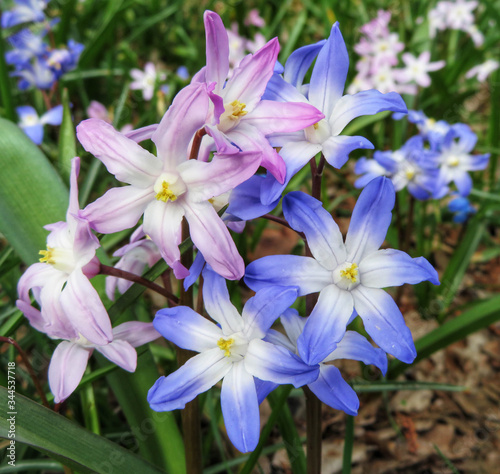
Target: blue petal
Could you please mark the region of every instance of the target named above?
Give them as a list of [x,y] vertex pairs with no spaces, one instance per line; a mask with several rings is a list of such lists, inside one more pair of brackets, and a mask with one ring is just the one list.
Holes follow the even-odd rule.
[[329,138],[324,142],[322,144],[322,150],[326,160],[332,167],[339,169],[348,161],[349,155],[353,150],[360,149],[373,149],[374,145],[370,141],[363,137],[359,136],[334,136]]
[[395,201],[395,193],[394,188],[390,180],[384,177],[380,177],[373,180],[363,189],[354,208],[348,232],[346,238],[347,260],[351,262],[360,262],[364,256],[380,248],[384,240],[392,218],[392,211]]
[[262,97],[262,100],[272,100],[280,102],[307,102],[307,99],[293,86],[287,82],[280,76],[277,74],[273,74],[266,87],[265,93]]
[[258,400],[259,406],[263,402],[266,397],[280,385],[272,382],[264,381],[254,376],[254,380],[257,393]]
[[167,411],[184,408],[185,404],[192,400],[199,394],[208,390],[225,376],[231,369],[233,364],[225,357],[223,352],[218,347],[195,356],[190,359],[180,368],[166,377],[160,377],[151,388],[148,393],[147,399],[152,409],[156,411]]
[[321,291],[317,302],[305,325],[303,332],[297,341],[297,345],[298,351],[303,360],[310,365],[316,364],[322,362],[335,348],[346,332],[347,325],[353,311],[353,299],[349,291],[339,289],[336,285],[332,284]]
[[321,50],[319,54],[311,76],[309,92],[309,98],[310,102],[323,112],[328,120],[337,102],[342,96],[349,65],[349,60],[347,50],[342,36],[340,32],[338,22],[333,25],[329,38]]
[[359,286],[351,292],[354,299],[354,306],[359,315],[362,319],[367,333],[371,336],[375,343],[388,353],[406,363],[410,363],[416,358],[416,352],[411,333],[407,326],[401,313],[391,296],[381,289],[375,289]]
[[250,338],[255,337],[263,338],[274,322],[285,310],[291,306],[297,298],[298,292],[296,288],[277,286],[269,286],[258,291],[255,296],[249,299],[245,305],[242,312],[242,317],[245,323],[244,333]]
[[30,126],[26,126],[22,128],[23,130],[28,136],[36,145],[40,145],[42,143],[44,134],[43,127],[41,124],[37,124]]
[[283,200],[283,209],[284,215],[290,225],[294,230],[304,233],[311,252],[316,260],[324,267],[329,270],[333,270],[340,264],[344,262],[346,257],[346,252],[343,238],[338,226],[333,219],[330,213],[325,209],[320,201],[300,191],[296,191],[287,194]]
[[302,333],[307,320],[307,318],[299,316],[297,310],[293,309],[289,309],[281,316],[280,320],[291,343],[296,347],[298,338]]
[[350,415],[356,415],[359,407],[359,400],[354,390],[345,382],[340,373],[339,369],[333,366],[327,366],[321,365],[320,374],[317,380],[313,383],[308,385],[311,390],[322,402],[335,409],[341,410]]
[[358,360],[368,365],[372,364],[379,368],[384,375],[386,374],[388,363],[386,353],[381,349],[373,347],[369,341],[362,335],[354,331],[347,331],[342,340],[338,343],[337,347],[325,360],[325,362],[340,359]]
[[184,349],[200,352],[216,347],[218,339],[223,335],[221,331],[216,325],[194,311],[190,308],[182,306],[163,309],[157,312],[153,322],[155,329],[164,337],[178,346]]
[[469,195],[472,189],[473,185],[472,179],[469,174],[465,171],[461,172],[457,172],[455,175],[453,180],[458,190],[460,195],[465,197]]
[[58,105],[45,113],[40,119],[43,124],[58,125],[62,124],[63,112],[63,107],[62,105]]
[[406,283],[415,284],[428,280],[434,284],[439,286],[439,278],[436,271],[424,257],[413,258],[404,252],[393,249],[385,249],[373,252],[362,260],[359,265],[360,278],[363,285],[372,288],[382,288],[394,286],[400,286]]
[[196,281],[199,277],[204,266],[206,262],[205,259],[200,251],[198,251],[195,258],[193,263],[189,269],[189,275],[185,278],[183,283],[185,291],[191,287]]
[[244,360],[247,371],[256,377],[262,380],[269,381],[279,384],[292,384],[297,388],[316,380],[319,372],[319,365],[310,366],[306,364],[297,356],[284,348],[258,339],[253,339],[250,343]]
[[331,272],[324,268],[314,258],[291,255],[277,255],[264,257],[253,262],[247,266],[244,281],[252,290],[257,291],[270,285],[286,286],[299,288],[299,296],[321,291],[327,285],[331,283]]
[[221,406],[225,424],[229,438],[235,447],[241,452],[246,452],[253,451],[256,447],[259,441],[260,419],[258,398],[253,376],[246,371],[243,360],[241,362],[233,364],[231,371],[225,376],[222,384],[221,397]]
[[[272,211],[278,205],[281,195],[276,196],[276,200],[264,205],[261,201],[261,187],[265,180],[265,176],[255,175],[248,180],[236,187],[231,193],[229,201],[229,205],[226,212],[242,220],[250,220],[259,217]],[[279,184],[279,182],[270,174],[272,180]]]
[[203,289],[203,296],[205,308],[210,316],[221,325],[224,334],[229,335],[243,330],[244,322],[242,318],[237,310],[230,301],[230,299],[225,279],[213,271],[207,266],[203,273],[204,280]]
[[305,75],[318,54],[326,42],[326,40],[322,40],[316,43],[299,48],[290,55],[285,64],[284,77],[285,81],[286,81],[295,87],[301,86]]

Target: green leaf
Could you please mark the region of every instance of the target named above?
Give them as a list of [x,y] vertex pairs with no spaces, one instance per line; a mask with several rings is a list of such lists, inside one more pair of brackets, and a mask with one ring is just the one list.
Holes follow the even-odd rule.
[[[413,363],[413,365],[453,343],[463,339],[473,332],[486,327],[500,320],[500,296],[496,296],[486,301],[482,301],[471,306],[464,312],[455,318],[448,321],[438,328],[416,341],[415,345],[417,352],[417,357]],[[408,366],[402,362],[394,359],[389,366],[388,377],[394,378],[405,371]]]
[[[162,472],[133,453],[106,439],[90,432],[62,416],[15,392],[15,416],[15,439],[16,443],[24,443],[52,457],[65,465],[82,473],[103,472],[134,472],[144,474]],[[4,411],[4,416],[0,417],[0,437],[8,439],[8,434],[10,427],[8,418]],[[12,400],[12,396],[5,387],[0,387],[0,406],[9,407],[8,402]]]
[[389,116],[392,112],[388,111],[384,111],[377,114],[369,116],[362,116],[355,119],[346,126],[342,132],[342,136],[343,135],[351,136],[356,134],[360,130]]
[[60,131],[59,144],[59,164],[61,175],[66,181],[69,181],[71,169],[71,160],[76,156],[76,143],[75,128],[72,120],[68,92],[65,88],[62,95],[63,115]]
[[0,170],[0,230],[25,263],[30,264],[38,260],[38,252],[46,246],[47,231],[43,229],[44,225],[64,220],[69,198],[68,191],[60,177],[42,152],[31,141],[18,126],[7,120],[0,118]]
[[[0,96],[2,105],[5,111],[5,117],[11,121],[15,122],[17,117],[14,108],[14,103],[12,95],[12,81],[8,73],[8,69],[7,65],[5,61],[5,44],[6,40],[2,37],[0,37]],[[0,18],[1,16],[1,8],[0,10]]]
[[411,391],[426,390],[436,390],[458,392],[467,390],[467,387],[441,383],[427,382],[397,381],[389,381],[363,382],[358,381],[350,384],[357,393],[371,393],[376,392],[399,391],[407,390]]

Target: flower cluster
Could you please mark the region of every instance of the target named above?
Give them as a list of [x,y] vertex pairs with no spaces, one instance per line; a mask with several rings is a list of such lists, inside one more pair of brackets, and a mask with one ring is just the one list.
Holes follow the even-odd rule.
[[6,53],[6,62],[14,66],[15,70],[12,75],[19,78],[18,87],[23,90],[33,87],[40,89],[51,89],[55,82],[59,80],[62,75],[76,67],[80,55],[83,49],[83,45],[78,43],[73,40],[69,40],[67,46],[58,48],[48,43],[45,39],[55,22],[46,20],[43,10],[44,10],[48,1],[30,0],[16,0],[13,9],[4,13],[2,17],[2,28],[6,28],[27,22],[32,22],[36,23],[32,29],[24,28],[8,37],[12,49]]
[[[159,123],[123,134],[113,128],[100,108],[103,119],[91,118],[78,124],[77,137],[84,148],[102,162],[123,186],[115,187],[79,211],[76,183],[79,159],[75,159],[71,176],[71,199],[66,221],[49,226],[50,234],[40,262],[30,267],[19,283],[19,306],[34,327],[63,340],[54,355],[49,376],[56,400],[63,400],[76,388],[89,355],[94,348],[126,370],[134,370],[134,347],[160,334],[180,348],[199,352],[182,367],[157,381],[147,396],[153,410],[176,410],[222,380],[221,408],[231,442],[242,452],[255,449],[259,435],[259,403],[279,384],[307,385],[325,403],[355,415],[359,400],[332,362],[344,357],[376,365],[385,374],[388,353],[409,364],[416,356],[412,336],[394,300],[383,288],[427,280],[439,285],[437,273],[425,258],[413,258],[401,251],[381,248],[391,221],[396,192],[390,179],[378,176],[366,185],[355,207],[345,241],[335,221],[319,200],[295,190],[283,196],[283,213],[288,225],[304,237],[312,256],[279,255],[266,257],[245,265],[228,229],[241,230],[245,221],[262,215],[276,206],[292,177],[320,152],[319,166],[343,167],[353,149],[374,147],[365,137],[341,135],[346,125],[354,118],[387,110],[404,114],[407,108],[398,93],[369,90],[353,95],[343,95],[348,69],[348,53],[337,22],[333,25],[329,38],[293,52],[282,68],[277,62],[279,43],[275,37],[252,54],[243,57],[230,74],[230,39],[219,15],[209,11],[203,16],[206,32],[206,64],[177,95]],[[135,228],[129,243],[114,254],[120,257],[115,275],[122,269],[137,274],[163,257],[175,277],[187,287],[203,274],[203,306],[213,322],[185,306],[172,305],[158,312],[153,323],[142,328],[136,322],[111,328],[109,318],[89,279],[102,269],[94,254],[99,244],[92,231],[107,234]],[[225,280],[243,279],[255,293],[239,312],[231,302]],[[307,320],[290,308],[299,297],[318,293],[318,300]],[[181,255],[180,242],[189,236],[198,254],[190,269]],[[346,331],[349,324],[358,314],[378,349],[358,333]],[[110,299],[129,287],[112,277],[105,288]],[[157,147],[154,155],[138,143],[150,138]],[[287,336],[270,328],[280,316]],[[30,290],[41,309],[31,307]],[[64,373],[70,363],[78,367],[70,375]],[[303,82],[313,63],[309,85]],[[262,166],[267,175],[255,174]]]
[[434,8],[430,10],[428,14],[429,24],[429,33],[431,38],[436,36],[437,31],[443,31],[448,29],[464,31],[469,34],[476,47],[482,46],[484,40],[484,36],[476,26],[473,11],[478,6],[478,2],[474,0],[460,0],[446,1],[439,1]]
[[475,155],[471,154],[477,142],[477,136],[468,125],[459,123],[451,125],[443,120],[439,121],[426,117],[423,112],[409,111],[408,120],[418,126],[419,134],[409,139],[400,150],[392,151],[376,151],[373,159],[363,158],[356,163],[355,172],[364,175],[356,181],[355,186],[361,188],[377,176],[386,176],[391,179],[397,192],[406,187],[411,195],[420,200],[432,198],[439,199],[450,193],[450,184],[454,183],[461,197],[469,196],[473,184],[469,171],[483,170],[487,167],[490,155],[486,154]]
[[373,88],[383,92],[393,91],[415,95],[417,91],[417,86],[428,87],[431,81],[428,73],[445,67],[445,61],[430,62],[431,55],[429,51],[422,52],[418,57],[408,52],[401,55],[405,67],[398,67],[399,61],[398,55],[404,50],[405,46],[399,39],[399,34],[390,32],[389,27],[391,16],[389,11],[380,10],[376,18],[361,27],[360,31],[363,35],[359,43],[353,48],[361,57],[356,66],[357,73],[349,89],[350,93]]

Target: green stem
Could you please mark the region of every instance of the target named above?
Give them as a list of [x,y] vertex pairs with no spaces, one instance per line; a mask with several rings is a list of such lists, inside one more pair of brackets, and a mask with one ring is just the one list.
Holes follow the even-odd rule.
[[347,414],[346,419],[346,429],[344,441],[343,460],[342,470],[342,474],[351,474],[352,455],[354,442],[354,417]]
[[321,474],[321,453],[322,449],[321,428],[321,402],[311,390],[305,385],[304,391],[306,398],[307,439],[307,474]]

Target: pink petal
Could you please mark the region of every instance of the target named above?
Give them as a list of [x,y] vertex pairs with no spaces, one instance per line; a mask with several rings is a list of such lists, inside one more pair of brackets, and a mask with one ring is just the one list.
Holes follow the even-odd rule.
[[154,191],[152,187],[147,189],[137,188],[133,186],[127,186],[109,189],[103,196],[87,206],[81,213],[82,217],[89,221],[92,228],[99,232],[106,233],[111,233],[120,231],[134,226],[140,218],[148,204],[154,199]]
[[96,346],[96,349],[104,355],[109,360],[124,369],[130,372],[134,372],[137,365],[137,354],[135,349],[127,342],[123,340],[116,340],[106,345],[100,346]]
[[204,16],[204,22],[206,34],[206,64],[207,62],[205,77],[206,82],[217,82],[216,92],[222,90],[229,71],[229,47],[228,36],[221,18],[215,13],[211,11],[205,11]]
[[54,395],[54,402],[60,403],[70,396],[72,392],[76,389],[85,371],[88,360],[93,350],[68,341],[62,341],[56,348],[52,356],[48,371],[48,378],[51,391]]
[[154,327],[152,323],[133,321],[120,324],[113,329],[114,340],[123,340],[128,342],[132,347],[137,347],[150,342],[162,336],[160,334]]
[[159,159],[133,141],[117,131],[109,124],[101,120],[89,119],[80,123],[77,128],[77,136],[80,142],[86,150],[102,161],[110,173],[114,174],[118,180],[127,183],[140,187],[144,187],[152,185],[161,171],[161,163]]

